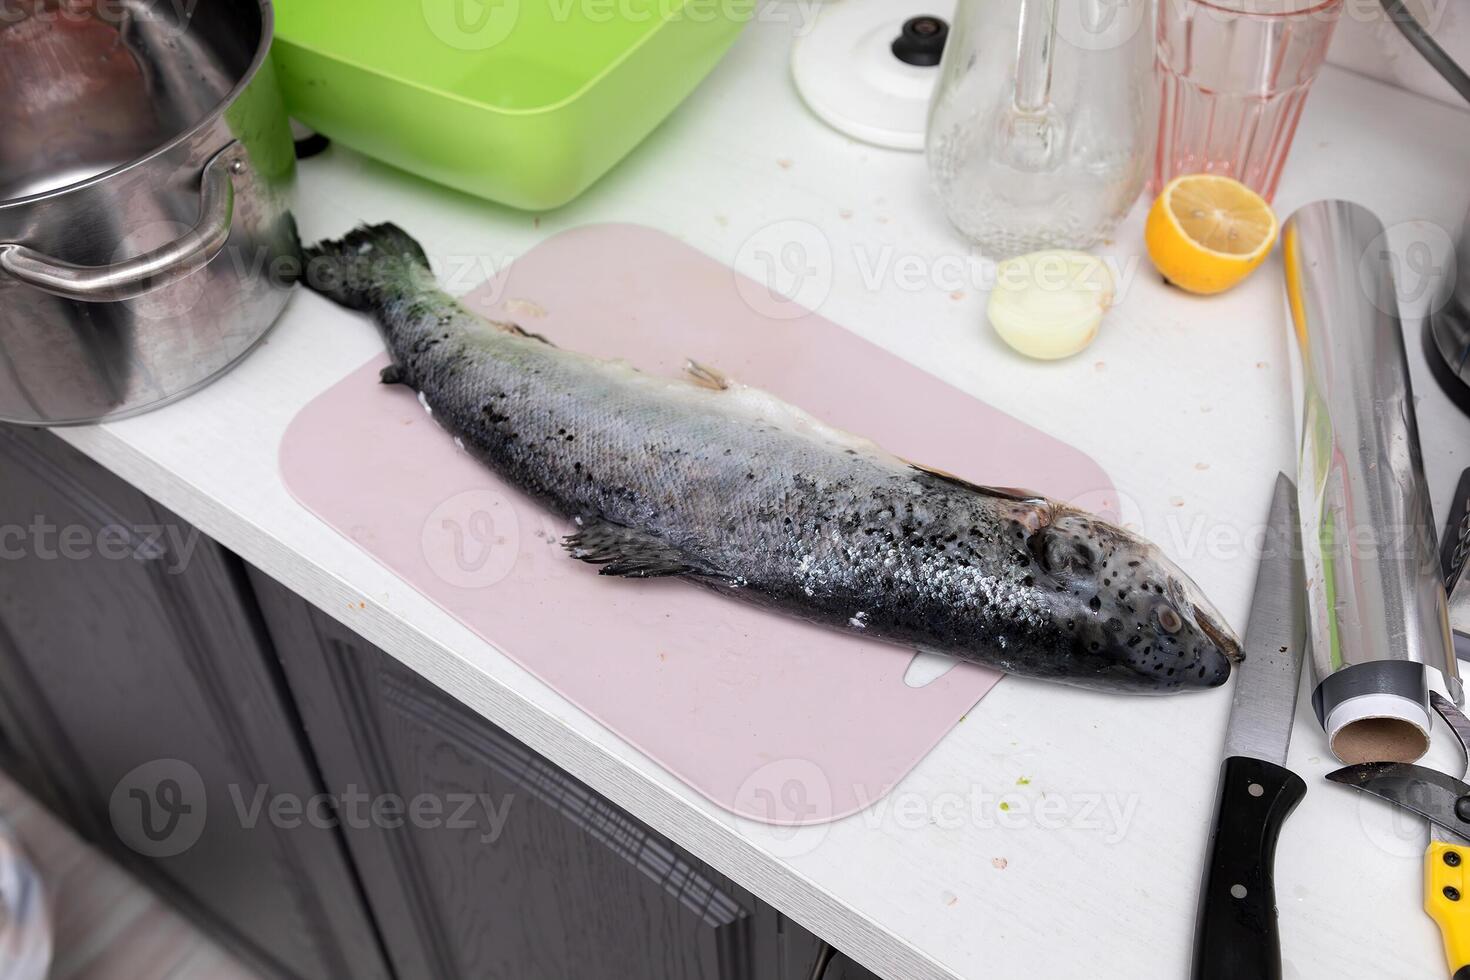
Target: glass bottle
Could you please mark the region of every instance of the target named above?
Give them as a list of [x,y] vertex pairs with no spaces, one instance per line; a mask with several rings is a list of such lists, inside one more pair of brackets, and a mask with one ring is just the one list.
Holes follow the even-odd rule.
[[930,176],[953,225],[991,257],[1002,258],[1043,248],[1085,248],[1104,241],[1133,204],[1150,173],[1157,122],[1157,86],[1154,80],[1154,0],[960,0],[930,111],[926,143]]

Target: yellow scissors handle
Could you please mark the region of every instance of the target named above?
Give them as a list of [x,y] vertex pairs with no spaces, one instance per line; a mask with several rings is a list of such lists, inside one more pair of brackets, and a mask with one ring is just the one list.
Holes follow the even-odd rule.
[[1470,980],[1470,879],[1470,846],[1432,839],[1425,856],[1425,910],[1440,928],[1452,980]]

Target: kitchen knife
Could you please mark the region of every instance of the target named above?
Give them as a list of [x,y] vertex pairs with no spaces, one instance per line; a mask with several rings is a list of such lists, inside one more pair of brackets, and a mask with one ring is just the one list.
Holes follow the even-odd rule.
[[1274,854],[1282,824],[1306,793],[1305,782],[1284,767],[1296,708],[1305,636],[1305,603],[1296,491],[1289,478],[1278,474],[1244,642],[1244,660],[1237,669],[1215,817],[1200,895],[1192,976],[1196,980],[1278,980],[1282,974],[1273,877]]

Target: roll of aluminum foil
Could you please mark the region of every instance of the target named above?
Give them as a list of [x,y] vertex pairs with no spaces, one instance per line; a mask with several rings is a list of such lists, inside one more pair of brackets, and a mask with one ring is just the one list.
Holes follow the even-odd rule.
[[1345,762],[1414,761],[1428,749],[1427,665],[1440,669],[1455,701],[1463,701],[1447,616],[1446,594],[1437,559],[1436,534],[1421,458],[1407,360],[1385,231],[1373,213],[1347,201],[1321,201],[1301,208],[1287,220],[1283,234],[1286,294],[1301,360],[1303,401],[1299,487],[1312,659],[1316,682],[1313,703],[1334,753]]

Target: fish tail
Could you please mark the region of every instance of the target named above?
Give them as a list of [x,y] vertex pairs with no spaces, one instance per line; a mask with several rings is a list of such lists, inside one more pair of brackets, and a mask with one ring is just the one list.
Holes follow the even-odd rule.
[[313,291],[353,310],[369,310],[381,305],[388,294],[418,273],[429,271],[429,260],[418,242],[395,224],[361,225],[339,240],[325,240],[305,249],[305,285]]

